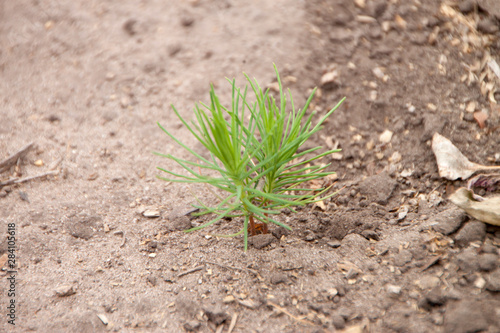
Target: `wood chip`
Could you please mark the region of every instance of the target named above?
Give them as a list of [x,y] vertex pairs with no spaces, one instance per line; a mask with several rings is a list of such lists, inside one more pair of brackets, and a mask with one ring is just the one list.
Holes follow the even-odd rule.
[[104,325],[108,325],[109,322],[107,318],[104,314],[98,314],[97,316],[101,321]]
[[361,23],[373,23],[377,22],[375,18],[370,16],[364,15],[357,15],[355,20]]
[[239,304],[244,306],[250,309],[254,309],[258,308],[260,304],[258,302],[251,299],[247,299],[245,300],[237,300],[237,301]]
[[236,325],[238,317],[238,313],[234,312],[236,313],[233,313],[230,324],[228,328],[228,333],[232,333],[232,332],[234,329]]

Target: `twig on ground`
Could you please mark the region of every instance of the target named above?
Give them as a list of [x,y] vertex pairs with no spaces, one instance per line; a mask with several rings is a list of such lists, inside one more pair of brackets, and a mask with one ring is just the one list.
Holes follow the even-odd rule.
[[230,266],[214,262],[206,261],[204,263],[216,265],[227,269],[231,269],[235,270],[244,271],[257,275],[259,274],[258,271],[252,269],[235,267],[234,266]]
[[199,266],[197,267],[196,267],[185,272],[180,273],[176,276],[179,278],[186,275],[202,270],[205,266]]
[[290,313],[289,311],[282,307],[274,303],[268,301],[267,304],[273,307],[280,312],[285,314],[296,321],[302,323],[314,326],[317,326],[313,322],[297,317]]
[[297,266],[299,267],[284,268],[282,268],[282,271],[286,271],[299,270],[305,268],[302,266]]
[[63,160],[63,157],[59,157],[59,158],[55,160],[50,164],[48,168],[50,169],[48,170],[55,170],[60,164]]
[[16,184],[27,182],[32,180],[45,177],[50,175],[54,175],[58,174],[58,171],[49,171],[38,175],[22,178],[15,178],[7,180],[3,182],[0,182],[0,188],[4,187],[5,186]]
[[34,142],[32,142],[22,148],[17,152],[12,155],[0,163],[0,173],[1,173],[7,170],[12,166],[16,164],[17,161],[23,157],[33,148],[34,144]]

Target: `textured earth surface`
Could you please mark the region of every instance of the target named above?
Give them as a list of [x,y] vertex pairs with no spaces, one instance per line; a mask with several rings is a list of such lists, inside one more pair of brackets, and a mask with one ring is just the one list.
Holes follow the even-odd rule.
[[[0,1],[0,163],[32,142],[31,148],[0,171],[0,319],[0,331],[87,332],[500,332],[500,228],[474,219],[448,201],[448,196],[468,181],[441,178],[430,143],[435,132],[451,140],[470,161],[489,166],[500,165],[500,24],[500,12],[494,0],[472,1],[396,0],[230,1],[198,0],[168,1]],[[314,86],[319,88],[310,108],[321,116],[345,96],[347,101],[333,114],[321,132],[306,147],[342,148],[342,152],[321,160],[337,172],[336,196],[293,213],[285,211],[277,218],[293,227],[291,232],[270,225],[271,234],[251,236],[251,247],[244,253],[242,238],[219,238],[213,234],[234,233],[242,226],[240,219],[222,220],[209,228],[188,234],[182,231],[205,220],[188,215],[196,197],[215,203],[214,193],[205,187],[159,181],[157,166],[181,172],[177,165],[152,153],[157,152],[188,156],[156,126],[158,122],[203,155],[203,151],[172,112],[171,103],[187,118],[191,118],[194,103],[208,100],[209,85],[213,83],[224,104],[230,103],[230,87],[225,78],[234,78],[243,87],[244,71],[272,90],[276,85],[273,63],[279,68],[284,85],[292,91],[296,105],[302,104]],[[9,251],[8,232],[15,233],[17,249]],[[15,303],[15,326],[8,322],[12,299]],[[495,189],[479,189],[476,193],[489,198]],[[16,255],[15,266],[9,267],[9,255]],[[27,180],[21,183],[4,185],[13,179]]]

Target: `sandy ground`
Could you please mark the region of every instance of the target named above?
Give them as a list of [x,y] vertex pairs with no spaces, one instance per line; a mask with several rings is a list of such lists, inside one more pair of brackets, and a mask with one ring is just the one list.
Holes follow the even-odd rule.
[[[450,139],[472,162],[499,166],[500,80],[487,63],[499,62],[499,13],[493,1],[461,1],[289,1],[89,1],[18,1],[0,2],[0,162],[30,143],[34,146],[0,174],[0,182],[48,174],[44,177],[0,187],[0,246],[2,331],[80,332],[500,332],[500,228],[473,219],[446,199],[467,181],[441,179],[430,145],[435,131]],[[301,104],[316,85],[320,88],[311,106],[320,116],[344,97],[348,99],[307,147],[342,148],[342,153],[326,158],[339,177],[333,188],[340,193],[320,206],[309,206],[294,214],[286,211],[277,218],[294,228],[290,233],[271,225],[272,234],[253,236],[251,248],[244,253],[242,238],[218,238],[212,234],[236,232],[242,224],[239,219],[225,220],[193,234],[181,231],[206,220],[187,215],[197,196],[211,203],[216,200],[206,187],[161,182],[157,166],[180,172],[172,162],[154,155],[153,151],[189,156],[158,128],[157,121],[200,153],[205,153],[170,110],[173,103],[185,118],[191,118],[194,103],[208,100],[209,84],[213,84],[226,104],[231,100],[228,77],[244,85],[243,71],[271,89],[276,83],[272,65],[276,63],[286,87],[291,89],[296,103]],[[15,251],[10,248],[8,236],[16,235]],[[160,216],[146,217],[148,211],[158,211]],[[488,197],[495,188],[478,192]],[[17,261],[10,268],[9,255]]]

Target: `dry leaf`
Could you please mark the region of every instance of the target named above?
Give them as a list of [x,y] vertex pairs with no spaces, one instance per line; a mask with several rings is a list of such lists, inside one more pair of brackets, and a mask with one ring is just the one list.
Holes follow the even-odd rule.
[[500,191],[500,174],[480,174],[482,175],[478,175],[470,180],[467,187],[471,191],[473,187],[477,187],[485,189],[488,192],[495,192]]
[[479,112],[474,112],[473,116],[476,121],[481,129],[483,129],[486,125],[485,123],[488,118],[488,114],[482,111],[477,111]]
[[469,161],[451,141],[436,132],[433,137],[432,142],[432,149],[435,155],[438,167],[440,177],[451,180],[455,180],[460,178],[466,180],[476,172],[483,170],[495,170],[500,169],[500,166],[485,166]]
[[500,226],[500,196],[486,198],[482,201],[476,201],[473,197],[473,192],[468,190],[465,188],[460,188],[454,193],[449,197],[450,201],[467,212],[471,216],[483,222],[498,226]]

